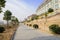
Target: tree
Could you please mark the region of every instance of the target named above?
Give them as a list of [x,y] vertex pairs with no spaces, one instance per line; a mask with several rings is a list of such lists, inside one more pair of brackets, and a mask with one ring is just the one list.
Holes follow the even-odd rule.
[[19,24],[19,22],[18,17],[17,19],[14,15],[13,17],[12,15],[11,20],[14,25]]
[[52,8],[49,8],[48,11],[50,13],[54,11]]
[[4,0],[0,0],[0,14],[2,11],[2,6],[4,9],[6,1]]
[[11,20],[11,16],[12,14],[8,9],[5,13],[4,11],[4,15],[3,20],[6,20],[7,22],[7,28],[9,24],[8,23],[9,20]]
[[48,12],[45,12],[45,17],[47,23],[47,20]]
[[49,7],[48,12],[45,13],[45,18],[47,23],[47,18],[48,14],[53,12],[54,11],[51,7],[50,9]]
[[45,12],[44,16],[45,14],[45,18],[44,27],[45,30],[45,26],[47,21],[48,12]]
[[46,20],[44,24],[44,27],[47,21],[48,14],[53,12],[54,11],[51,7],[50,9],[49,7],[48,12],[45,12],[45,20]]
[[20,23],[19,22],[18,17],[17,19],[16,17],[16,22]]

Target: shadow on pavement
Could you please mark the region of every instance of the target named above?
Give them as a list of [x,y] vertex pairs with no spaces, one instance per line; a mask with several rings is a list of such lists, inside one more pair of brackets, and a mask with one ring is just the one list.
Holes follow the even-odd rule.
[[39,37],[33,38],[30,40],[60,40],[60,37],[54,36],[46,36],[44,37]]

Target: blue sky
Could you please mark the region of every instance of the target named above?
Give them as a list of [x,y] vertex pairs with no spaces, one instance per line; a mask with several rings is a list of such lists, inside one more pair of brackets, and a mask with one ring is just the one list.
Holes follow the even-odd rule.
[[[39,5],[43,3],[44,0],[5,0],[7,1],[6,4],[5,9],[4,7],[3,11],[10,10],[13,14],[13,16],[15,16],[21,21],[25,19],[26,17],[27,19],[27,15],[28,16],[35,13],[35,12]],[[3,13],[1,14],[0,15],[2,17],[3,17]],[[0,21],[2,19],[1,17]]]
[[[23,2],[32,7],[36,10],[38,7],[38,6],[42,4],[44,0],[21,0]],[[19,0],[19,1],[20,1],[20,0]]]

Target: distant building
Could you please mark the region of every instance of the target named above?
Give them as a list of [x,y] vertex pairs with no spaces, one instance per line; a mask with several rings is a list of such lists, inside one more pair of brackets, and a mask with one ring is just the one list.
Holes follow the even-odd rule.
[[43,2],[38,8],[36,12],[37,12],[37,15],[47,12],[49,8],[50,8],[54,9],[54,13],[59,13],[60,11],[60,0],[44,0],[44,4]]
[[31,14],[33,15],[28,16],[27,20],[29,20],[34,16],[36,16],[36,14]]

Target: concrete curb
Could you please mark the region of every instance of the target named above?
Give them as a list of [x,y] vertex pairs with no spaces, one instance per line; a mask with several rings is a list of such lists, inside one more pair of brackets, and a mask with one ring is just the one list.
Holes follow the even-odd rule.
[[17,28],[11,37],[11,39],[9,40],[14,40],[14,38],[17,30]]

